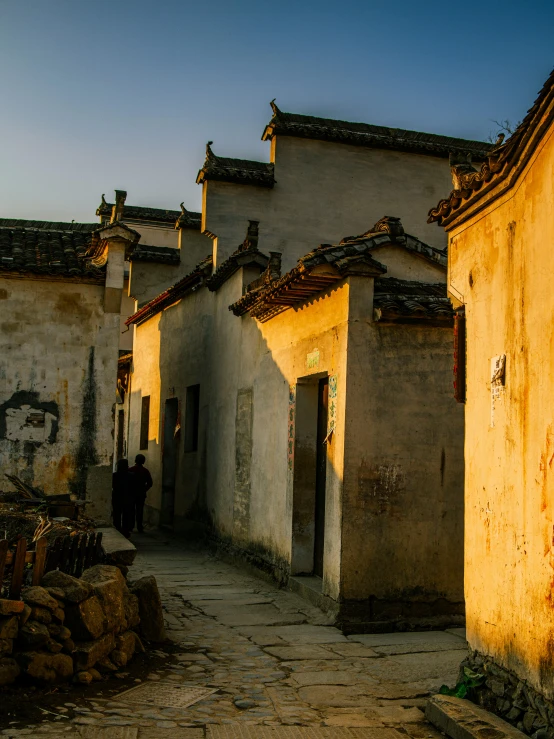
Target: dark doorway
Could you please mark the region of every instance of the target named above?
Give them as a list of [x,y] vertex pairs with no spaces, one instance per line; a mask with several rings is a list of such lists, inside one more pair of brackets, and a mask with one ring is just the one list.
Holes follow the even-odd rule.
[[117,443],[117,461],[123,458],[124,454],[124,421],[125,423],[124,414],[124,410],[119,410],[118,413]]
[[296,386],[295,405],[295,435],[294,456],[292,542],[291,575],[323,576],[325,525],[327,449],[326,443],[328,416],[328,377],[319,375],[299,379]]
[[319,380],[318,388],[318,403],[316,453],[315,513],[314,550],[314,574],[323,577],[324,542],[325,534],[326,479],[327,455],[326,441],[328,418],[328,377]]
[[161,525],[171,526],[173,522],[176,474],[177,458],[177,446],[176,429],[178,418],[178,398],[170,398],[165,401],[164,422],[163,449],[162,462],[162,495],[160,521]]

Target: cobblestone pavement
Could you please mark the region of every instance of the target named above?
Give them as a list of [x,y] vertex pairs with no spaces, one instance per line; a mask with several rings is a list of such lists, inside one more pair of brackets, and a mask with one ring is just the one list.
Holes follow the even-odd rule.
[[[82,700],[80,705],[59,703],[57,716],[34,727],[3,729],[2,737],[36,736],[63,737],[70,739],[319,739],[402,739],[402,735],[418,739],[437,739],[441,735],[423,719],[424,698],[444,683],[453,684],[466,649],[462,631],[343,636],[341,631],[329,625],[327,616],[296,595],[276,587],[218,559],[207,552],[188,548],[178,541],[156,532],[137,537],[138,556],[130,577],[155,574],[164,606],[168,636],[180,647],[163,668],[150,673],[140,687],[150,705],[133,702],[132,694],[119,698]],[[198,688],[205,697],[187,707],[188,702],[198,696]]]

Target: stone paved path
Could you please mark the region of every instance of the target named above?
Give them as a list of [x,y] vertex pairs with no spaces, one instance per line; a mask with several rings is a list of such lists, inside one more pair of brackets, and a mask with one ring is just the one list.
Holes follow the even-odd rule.
[[[151,698],[162,695],[161,706],[134,704],[125,699],[89,700],[71,706],[71,719],[62,716],[70,711],[61,701],[57,709],[60,715],[35,727],[4,729],[0,734],[6,737],[33,736],[66,737],[70,739],[316,739],[402,739],[402,735],[418,739],[436,739],[441,735],[425,721],[422,710],[427,695],[444,683],[453,684],[466,649],[462,631],[346,636],[329,624],[326,616],[297,596],[219,560],[207,552],[190,549],[178,541],[156,532],[137,537],[138,556],[130,576],[156,575],[164,606],[168,636],[179,645],[176,659],[168,659],[167,666],[149,674],[145,685]],[[186,694],[186,685],[204,689],[207,697],[187,707],[162,707]]]

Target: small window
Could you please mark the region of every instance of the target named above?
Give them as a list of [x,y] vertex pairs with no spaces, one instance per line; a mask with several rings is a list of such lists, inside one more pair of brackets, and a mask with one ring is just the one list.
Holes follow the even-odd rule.
[[466,403],[466,324],[465,307],[455,311],[454,318],[454,394],[457,402],[462,403]]
[[185,422],[184,433],[184,452],[195,452],[198,448],[198,440],[199,418],[200,385],[187,386],[186,393]]
[[149,422],[150,396],[146,396],[142,398],[141,418],[140,433],[140,450],[148,450]]

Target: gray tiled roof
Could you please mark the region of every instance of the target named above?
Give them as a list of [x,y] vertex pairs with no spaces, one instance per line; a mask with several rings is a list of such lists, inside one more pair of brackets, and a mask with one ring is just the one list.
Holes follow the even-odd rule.
[[152,246],[139,243],[134,249],[129,257],[130,261],[136,261],[162,263],[176,265],[180,263],[180,250],[176,248],[168,247]]
[[[94,268],[86,258],[87,252],[95,238],[91,227],[98,230],[99,224],[48,224],[40,222],[40,227],[5,225],[6,222],[14,223],[13,219],[1,219],[0,224],[0,271],[41,274],[74,278],[96,279],[103,282],[105,269]],[[59,225],[72,228],[55,228]],[[34,222],[21,221],[26,224]]]
[[211,148],[211,141],[206,146],[206,157],[203,167],[199,170],[196,181],[199,184],[211,180],[271,188],[275,185],[273,164],[256,161],[225,157],[221,157],[214,154]]
[[211,277],[205,282],[210,291],[215,291],[240,268],[248,266],[257,267],[262,272],[267,266],[269,258],[258,250],[258,221],[250,221],[245,239],[241,245],[219,266]]
[[458,153],[471,154],[475,159],[483,160],[494,146],[488,143],[436,134],[420,132],[364,123],[359,123],[284,112],[272,102],[273,116],[263,133],[262,140],[269,140],[275,135],[292,136],[375,148],[390,149],[440,157],[448,157],[450,153]]
[[0,218],[0,228],[22,228],[38,230],[72,231],[87,232],[96,231],[99,227],[99,223],[53,222],[38,220]]
[[[138,206],[133,206],[125,204],[123,208],[123,215],[121,220],[131,220],[157,222],[170,224],[174,224],[181,215],[181,211]],[[95,213],[100,216],[111,216],[112,212],[113,204],[103,200]]]
[[212,255],[210,254],[203,259],[192,271],[172,286],[158,295],[143,306],[134,314],[125,321],[126,325],[130,325],[134,324],[139,325],[148,320],[153,316],[175,303],[193,290],[205,284],[206,280],[212,272]]
[[450,325],[453,321],[454,313],[451,302],[447,295],[446,283],[425,283],[384,277],[375,279],[374,286],[374,320],[382,322],[411,323],[423,320]]
[[428,212],[428,223],[436,222],[442,226],[447,226],[467,211],[473,215],[491,202],[486,195],[496,188],[496,197],[500,196],[510,188],[521,174],[533,155],[542,139],[554,124],[554,70],[552,70],[531,108],[510,138],[504,144],[502,135],[493,147],[485,161],[477,171],[466,162],[453,160],[451,170],[454,181],[454,188],[448,198],[442,200]]
[[[350,273],[374,277],[378,296],[375,306],[383,309],[376,320],[402,322],[413,322],[431,319],[438,323],[451,320],[452,310],[446,291],[445,283],[429,285],[425,283],[404,281],[381,277],[388,270],[371,255],[375,248],[391,244],[416,253],[418,257],[434,263],[446,272],[446,259],[445,254],[404,233],[400,219],[393,217],[383,217],[368,232],[357,237],[346,237],[338,245],[323,244],[300,259],[294,268],[282,276],[264,275],[249,286],[245,295],[228,308],[238,317],[247,313],[263,322],[323,291]],[[327,265],[333,270],[320,269]],[[401,319],[410,316],[411,321]]]

